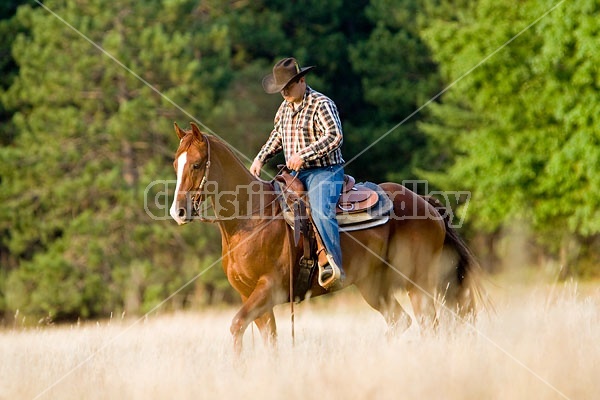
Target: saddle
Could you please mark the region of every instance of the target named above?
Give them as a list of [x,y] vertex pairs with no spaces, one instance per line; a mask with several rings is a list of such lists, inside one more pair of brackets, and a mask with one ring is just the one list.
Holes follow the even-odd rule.
[[354,213],[363,212],[373,207],[379,200],[379,196],[377,192],[364,185],[356,184],[355,180],[352,176],[346,175],[344,177],[344,183],[341,195],[336,206],[336,214],[345,213]]
[[[346,225],[349,219],[343,217],[344,214],[353,214],[366,212],[375,206],[380,200],[379,186],[373,187],[374,184],[357,184],[354,177],[348,175],[344,175],[344,181],[342,191],[336,206],[336,215],[339,225]],[[284,169],[280,174],[275,177],[274,183],[278,183],[283,186],[282,191],[287,198],[286,204],[290,204],[298,198],[303,198],[306,194],[306,190],[302,182],[295,178],[289,171]]]
[[[280,202],[284,218],[293,231],[295,244],[297,247],[300,241],[300,236],[304,236],[303,245],[303,254],[299,261],[300,267],[295,280],[295,292],[299,298],[303,299],[310,287],[317,265],[317,259],[320,266],[323,262],[322,258],[326,255],[319,235],[312,222],[306,190],[301,181],[297,179],[286,168],[279,168],[283,171],[272,181],[276,191],[281,194]],[[358,185],[353,177],[345,174],[342,192],[336,207],[336,217],[340,231],[351,231],[365,229],[384,224],[389,220],[389,213],[393,206],[392,202],[381,187],[373,183],[367,182]]]

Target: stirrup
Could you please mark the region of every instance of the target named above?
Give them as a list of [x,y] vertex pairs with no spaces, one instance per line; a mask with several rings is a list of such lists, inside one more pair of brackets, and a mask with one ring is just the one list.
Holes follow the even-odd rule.
[[[338,283],[342,283],[339,280],[345,276],[345,275],[336,264],[333,259],[331,255],[327,254],[327,259],[328,263],[323,266],[319,265],[319,270],[318,281],[319,285],[328,290],[329,289],[334,286]],[[321,277],[325,269],[325,265],[329,265],[332,269],[332,276],[327,279],[324,282]]]

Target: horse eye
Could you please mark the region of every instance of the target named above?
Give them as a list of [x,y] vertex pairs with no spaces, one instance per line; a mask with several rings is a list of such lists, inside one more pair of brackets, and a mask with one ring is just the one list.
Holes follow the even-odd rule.
[[194,163],[192,167],[194,168],[192,169],[198,169],[200,168],[200,164],[198,163]]

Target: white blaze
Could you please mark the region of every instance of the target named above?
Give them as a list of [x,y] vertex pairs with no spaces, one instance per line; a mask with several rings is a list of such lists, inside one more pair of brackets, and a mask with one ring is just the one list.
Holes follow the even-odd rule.
[[179,216],[177,205],[177,199],[179,192],[182,180],[183,174],[184,169],[187,162],[187,152],[183,152],[178,158],[177,165],[177,180],[174,198],[172,205],[170,209],[170,214],[173,219],[180,225],[184,223],[184,222]]

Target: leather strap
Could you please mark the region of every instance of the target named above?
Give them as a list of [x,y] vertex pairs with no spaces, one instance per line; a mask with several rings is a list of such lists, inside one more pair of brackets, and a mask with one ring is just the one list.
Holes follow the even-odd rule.
[[303,255],[305,260],[308,260],[312,258],[311,244],[313,239],[311,233],[312,233],[311,224],[308,217],[305,202],[301,199],[297,202],[301,205],[299,207],[303,219],[302,222],[302,233],[304,237],[303,242]]

